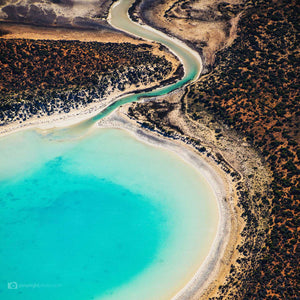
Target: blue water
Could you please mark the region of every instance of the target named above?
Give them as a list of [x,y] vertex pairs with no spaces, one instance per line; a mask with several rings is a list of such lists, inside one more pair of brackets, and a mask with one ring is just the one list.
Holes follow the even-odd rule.
[[[0,241],[0,299],[51,299],[55,300],[68,299],[159,299],[175,288],[166,286],[166,290],[152,296],[147,289],[152,289],[164,280],[177,282],[180,278],[191,275],[190,270],[198,255],[197,250],[194,258],[186,257],[192,249],[205,248],[205,244],[210,245],[212,238],[209,234],[216,224],[211,216],[215,208],[210,205],[215,201],[206,183],[201,182],[196,172],[172,153],[142,144],[126,133],[119,130],[101,130],[97,129],[82,139],[55,140],[51,134],[26,131],[5,137],[0,140]],[[132,285],[131,291],[122,292],[122,287],[129,285],[139,279],[142,283]],[[18,289],[8,289],[8,283],[17,282]],[[164,278],[160,278],[154,274],[161,271]],[[181,262],[174,268],[174,261]],[[175,269],[168,275],[166,270]]]
[[[109,289],[126,281],[148,265],[159,248],[161,239],[165,236],[164,228],[157,228],[163,220],[163,212],[149,201],[146,196],[134,193],[124,187],[94,176],[81,176],[63,170],[63,166],[69,158],[65,156],[56,158],[46,163],[44,167],[29,176],[25,176],[17,181],[2,183],[0,197],[10,204],[1,207],[1,256],[0,260],[1,270],[1,293],[5,299],[92,299]],[[6,284],[11,281],[15,281],[20,284],[29,283],[36,283],[62,285],[56,288],[23,288],[19,297],[11,290],[6,289]],[[31,202],[39,203],[31,206]]]
[[201,64],[196,56],[167,37],[140,27],[128,20],[127,12],[133,0],[124,0],[112,10],[112,24],[136,35],[165,44],[181,58],[185,68],[185,76],[181,81],[152,91],[123,97],[96,116],[76,125],[58,130],[40,131],[28,130],[0,138],[0,299],[23,300],[49,299],[54,300],[83,300],[87,299],[108,300],[150,300],[169,299],[191,279],[205,258],[215,235],[217,224],[217,209],[214,195],[210,187],[202,176],[173,153],[141,143],[121,130],[94,130],[92,125],[121,105],[145,97],[162,95],[182,86],[199,75]]

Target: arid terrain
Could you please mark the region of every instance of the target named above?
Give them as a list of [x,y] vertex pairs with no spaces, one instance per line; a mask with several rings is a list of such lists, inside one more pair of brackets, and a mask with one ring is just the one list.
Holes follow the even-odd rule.
[[[152,5],[147,0],[140,2],[131,13],[139,20],[183,38],[191,43],[203,53],[206,63],[214,68],[210,73],[202,77],[194,84],[188,87],[177,96],[168,96],[155,102],[137,103],[127,111],[131,118],[140,121],[142,126],[174,138],[187,140],[202,152],[210,156],[211,149],[221,153],[220,160],[224,159],[242,175],[236,187],[238,198],[237,205],[241,210],[241,216],[245,222],[244,227],[229,260],[225,260],[218,279],[204,293],[197,295],[203,298],[224,299],[297,299],[298,292],[297,279],[299,272],[297,259],[299,250],[297,221],[299,216],[299,139],[299,68],[296,63],[299,59],[299,49],[296,42],[297,36],[296,25],[299,20],[296,11],[296,3],[284,1],[247,1],[242,4],[236,2],[225,3],[200,1],[156,1],[157,5]],[[199,12],[205,5],[213,11],[205,17],[211,16],[210,25],[215,23],[220,33],[220,22],[232,22],[239,19],[239,23],[232,23],[224,33],[225,40],[215,39],[219,46],[211,49],[217,60],[210,60],[212,56],[208,51],[208,44],[199,44],[205,40],[198,32],[207,31],[212,39],[214,31],[200,25],[204,18]],[[221,21],[220,9],[226,7],[233,11],[226,21]],[[258,157],[249,154],[246,149],[248,145],[256,149]],[[196,26],[189,36],[189,29],[192,24]],[[238,154],[243,144],[246,148]],[[262,163],[264,168],[257,167]]]
[[137,18],[138,15],[143,21],[152,26],[164,31],[185,41],[191,46],[199,51],[203,56],[206,72],[210,70],[214,64],[215,58],[215,53],[221,49],[229,46],[233,41],[235,37],[238,22],[245,5],[242,0],[235,0],[223,1],[219,0],[213,1],[206,0],[202,1],[186,0],[187,1],[169,0],[159,0],[154,2],[150,0],[136,1],[137,4],[132,11],[132,16]]
[[[218,165],[224,176],[230,177],[232,184],[231,199],[226,199],[232,206],[232,223],[230,239],[223,256],[220,260],[217,275],[205,289],[194,293],[193,299],[299,299],[299,244],[298,240],[299,216],[300,133],[299,114],[299,48],[297,44],[299,18],[296,1],[276,0],[230,0],[226,1],[190,0],[137,0],[130,11],[132,18],[139,22],[148,24],[183,40],[199,52],[204,60],[204,74],[194,83],[168,95],[123,106],[121,110],[131,121],[146,130],[192,146],[205,159]],[[79,1],[30,1],[9,1],[1,0],[1,26],[0,69],[0,114],[2,123],[22,122],[35,114],[48,115],[54,112],[67,112],[107,96],[114,90],[122,92],[154,86],[181,77],[180,64],[171,54],[158,46],[134,39],[111,29],[106,20],[108,9],[112,1],[88,1],[86,7]],[[47,27],[29,27],[29,25],[47,25]],[[85,31],[91,28],[99,28],[99,34],[94,30]],[[94,14],[95,4],[99,9]]]
[[156,44],[151,44],[110,29],[93,30],[83,29],[48,27],[5,23],[1,25],[2,35],[0,39],[1,48],[0,71],[1,69],[0,88],[1,110],[0,114],[1,126],[13,122],[22,123],[29,120],[33,117],[48,116],[62,112],[66,113],[81,108],[88,107],[94,103],[98,103],[109,96],[114,97],[125,92],[147,88],[175,81],[183,74],[179,62],[175,56]]
[[100,0],[96,1],[92,0],[87,0],[83,1],[77,0],[19,0],[15,1],[11,0],[0,0],[0,20],[5,22],[23,24],[28,24],[42,26],[73,28],[79,28],[102,29],[108,28],[113,29],[109,25],[106,20],[110,6],[113,2],[113,0]]
[[[125,91],[132,86],[136,89],[157,85],[164,80],[170,79],[177,67],[163,57],[164,53],[158,49],[154,50],[154,46],[143,44],[135,45],[127,43],[101,43],[93,42],[87,43],[75,41],[60,41],[0,39],[0,54],[1,60],[0,64],[1,76],[0,80],[1,118],[1,125],[17,120],[24,121],[37,113],[42,112],[48,115],[61,111],[67,112],[72,108],[87,104],[96,101],[100,101],[116,90]],[[160,57],[152,54],[153,50],[160,53]],[[176,76],[172,80],[176,80]]]

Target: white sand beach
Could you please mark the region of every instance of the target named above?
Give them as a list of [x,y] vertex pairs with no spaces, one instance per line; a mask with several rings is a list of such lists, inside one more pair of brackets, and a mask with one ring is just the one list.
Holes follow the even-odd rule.
[[123,112],[127,108],[121,107],[97,123],[97,127],[102,128],[118,128],[127,131],[139,140],[145,143],[155,146],[164,148],[175,153],[186,162],[198,170],[205,178],[213,190],[218,203],[219,213],[219,222],[216,236],[210,251],[204,262],[199,267],[198,271],[185,287],[175,295],[173,299],[198,299],[206,290],[213,281],[216,281],[219,274],[221,264],[224,263],[223,259],[231,239],[236,239],[238,233],[231,226],[236,223],[237,217],[234,212],[233,203],[233,197],[234,193],[232,187],[231,178],[222,171],[217,164],[214,164],[190,146],[181,141],[176,140],[172,140],[147,129],[142,128],[133,121],[128,118]]

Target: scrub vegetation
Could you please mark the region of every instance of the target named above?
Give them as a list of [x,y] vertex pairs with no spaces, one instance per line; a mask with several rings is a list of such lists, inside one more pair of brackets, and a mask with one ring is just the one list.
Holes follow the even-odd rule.
[[67,112],[72,108],[77,108],[102,99],[116,90],[125,92],[126,88],[133,86],[137,88],[145,86],[153,86],[169,78],[173,74],[171,80],[175,80],[181,75],[173,72],[173,64],[162,56],[152,54],[154,46],[146,44],[114,43],[83,42],[75,41],[18,40],[0,39],[0,121],[2,125],[15,120],[23,121],[39,113],[49,115],[57,111]]
[[[247,249],[247,243],[239,248],[240,252],[246,251],[247,255],[241,262],[247,270],[247,265],[250,261],[253,266],[244,274],[243,269],[233,268],[226,284],[220,288],[220,294],[228,296],[233,285],[237,285],[237,294],[248,299],[297,299],[297,285],[299,273],[297,258],[299,254],[298,234],[297,230],[299,217],[299,164],[300,154],[299,143],[300,137],[299,130],[300,126],[299,121],[300,106],[299,99],[299,50],[296,43],[296,28],[298,20],[295,1],[282,1],[249,2],[251,6],[239,24],[239,37],[231,48],[219,53],[215,71],[192,86],[187,98],[188,104],[188,114],[197,121],[199,110],[206,109],[230,126],[246,135],[248,139],[261,153],[271,168],[273,175],[269,198],[262,198],[263,204],[268,206],[271,212],[269,220],[269,228],[266,233],[267,237],[266,244],[262,249]],[[248,225],[254,221],[250,218],[252,213],[248,209],[248,203],[241,202],[248,218]],[[261,251],[259,261],[251,261],[251,252]]]
[[[219,24],[218,31],[225,35],[220,37],[189,41],[198,49],[202,48],[207,64],[207,72],[213,67],[212,71],[184,89],[177,99],[175,94],[154,102],[134,103],[128,110],[129,117],[140,121],[142,126],[195,145],[199,152],[212,156],[234,180],[238,195],[238,208],[245,223],[240,242],[234,250],[236,255],[213,299],[298,299],[299,288],[299,244],[298,239],[299,217],[299,178],[300,140],[299,127],[299,49],[297,45],[299,17],[296,0],[246,0],[241,5],[240,1],[228,1],[214,6],[208,18],[197,5],[197,1],[178,1],[156,0],[157,5],[172,3],[168,11],[162,11],[162,15],[169,20],[169,24],[179,24],[190,25],[190,18],[198,18],[190,28],[193,34],[199,22]],[[138,86],[144,77],[145,83],[164,80],[170,73],[173,67],[165,59],[154,56],[147,45],[134,46],[127,44],[109,44],[70,42],[22,41],[18,40],[10,41],[1,40],[1,50],[0,111],[2,123],[14,120],[21,120],[39,111],[49,114],[58,109],[67,112],[72,107],[90,102],[104,96],[109,88],[125,89],[130,84]],[[220,153],[211,153],[212,144],[219,146],[230,132],[244,138],[244,142],[253,146],[271,172],[271,182],[260,191],[258,183],[252,190],[254,180],[263,182],[254,163],[251,170],[246,166],[248,158],[242,157],[241,163],[246,171],[241,177]],[[214,141],[207,146],[204,141],[196,138],[196,130],[192,135],[182,125],[187,119],[203,131],[204,126]],[[135,6],[130,13],[138,18]],[[217,50],[216,59],[209,56]],[[181,119],[177,118],[177,108],[181,113]],[[238,23],[237,32],[231,29]],[[214,37],[211,30],[207,36]],[[20,114],[21,109],[29,113]],[[173,97],[173,102],[165,100]],[[164,24],[157,24],[162,29]],[[61,62],[68,61],[68,65]]]
[[[216,121],[224,124],[224,130],[217,128],[214,134],[218,144],[228,128],[242,135],[256,149],[271,170],[272,181],[267,191],[250,195],[252,191],[238,186],[239,204],[246,224],[242,234],[242,242],[237,247],[238,257],[232,265],[226,277],[224,284],[220,285],[214,299],[297,299],[299,278],[298,258],[299,254],[298,231],[299,225],[299,164],[300,154],[299,143],[300,139],[299,128],[300,111],[299,92],[299,49],[297,45],[297,27],[299,23],[296,1],[274,0],[262,1],[251,0],[244,3],[245,10],[240,20],[236,39],[230,47],[222,50],[217,54],[214,70],[187,88],[181,100],[177,105],[163,101],[157,104],[152,103],[136,104],[129,111],[129,116],[143,121],[142,125],[152,130],[157,130],[175,138],[183,133],[179,122],[172,122],[172,115],[176,106],[180,105],[182,113],[196,124],[204,125],[208,116],[213,116]],[[197,139],[184,137],[191,143],[197,144]],[[203,147],[199,151],[204,153],[207,149]],[[246,178],[256,177],[255,173]],[[263,220],[266,224],[260,227]]]

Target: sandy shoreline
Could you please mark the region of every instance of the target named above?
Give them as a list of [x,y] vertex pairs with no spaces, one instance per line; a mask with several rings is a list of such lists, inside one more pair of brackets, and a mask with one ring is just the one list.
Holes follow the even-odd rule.
[[45,130],[71,126],[87,120],[91,118],[99,113],[115,102],[118,101],[119,97],[130,94],[130,92],[123,94],[119,92],[114,92],[108,97],[96,103],[93,103],[85,107],[78,109],[72,109],[70,113],[55,113],[49,116],[33,117],[21,123],[14,122],[0,127],[0,137],[17,132],[22,130],[33,129],[40,129]]
[[[95,116],[103,111],[108,107],[116,102],[120,99],[124,97],[138,93],[142,93],[146,90],[152,91],[157,88],[158,82],[154,82],[153,84],[143,86],[138,89],[133,86],[127,87],[125,92],[117,90],[111,93],[107,96],[99,101],[89,104],[86,106],[75,109],[71,108],[69,113],[61,112],[55,112],[54,114],[50,115],[35,116],[31,117],[25,121],[18,122],[18,121],[13,122],[0,126],[0,137],[6,135],[17,132],[21,130],[29,129],[33,129],[35,128],[44,130],[71,126],[87,120]],[[158,87],[164,87],[174,83],[169,83]],[[175,64],[175,60],[171,62]],[[171,58],[169,53],[168,58]],[[177,82],[178,78],[174,81]],[[173,76],[173,73],[170,75]]]
[[[232,224],[235,217],[233,206],[233,194],[230,176],[226,176],[218,167],[217,164],[213,164],[189,146],[183,142],[173,140],[166,138],[140,127],[134,122],[122,115],[122,108],[119,108],[105,118],[99,121],[97,125],[102,128],[119,128],[127,131],[143,142],[170,150],[178,155],[189,164],[198,170],[206,179],[214,191],[217,201],[219,209],[219,223],[215,239],[209,253],[204,262],[199,266],[199,270],[183,289],[174,295],[173,299],[191,299],[201,297],[214,279],[215,281],[219,274],[219,267],[221,264],[229,243],[232,237]],[[0,128],[0,136],[6,135],[21,130],[33,128],[38,128],[44,130],[59,127],[66,127],[83,121],[96,115],[114,102],[116,102],[120,95],[111,94],[110,97],[100,102],[79,110],[75,110],[68,114],[60,114],[32,119],[20,124],[14,123]],[[198,78],[203,68],[201,59],[198,53],[194,50],[190,49],[187,45],[180,41],[180,45],[195,56],[200,66],[199,71],[194,80]],[[147,29],[157,33],[158,32],[151,27],[143,25]],[[177,42],[178,40],[172,37],[168,37]]]
[[[209,253],[204,262],[200,265],[198,270],[193,277],[172,299],[197,299],[205,293],[214,280],[218,281],[217,279],[220,272],[220,266],[225,255],[226,250],[229,251],[227,247],[231,239],[236,240],[235,232],[232,237],[231,226],[233,223],[237,223],[234,212],[233,187],[230,176],[226,176],[225,173],[218,169],[217,164],[215,166],[208,162],[205,157],[201,155],[186,144],[182,142],[175,142],[167,138],[164,138],[131,122],[129,118],[125,118],[121,116],[120,112],[123,108],[119,108],[108,116],[98,122],[98,126],[102,128],[117,128],[125,130],[132,134],[140,141],[156,146],[165,148],[175,153],[184,160],[199,171],[205,177],[215,194],[217,200],[219,211],[219,222],[216,236],[212,245]],[[198,73],[191,82],[197,81],[202,72],[204,67],[201,57],[197,51],[188,46],[182,41],[167,33],[158,30],[142,22],[138,22],[140,26],[163,37],[166,36],[192,54],[199,65]],[[112,24],[110,19],[111,15],[109,13],[109,23],[118,29],[118,27]],[[110,8],[112,9],[119,2],[117,2]],[[184,66],[184,61],[179,57]],[[176,56],[176,53],[171,50]],[[129,14],[127,13],[129,19]]]
[[233,213],[233,204],[230,200],[232,197],[232,192],[230,176],[226,176],[218,167],[211,164],[207,159],[194,149],[183,142],[169,139],[147,129],[141,128],[137,124],[122,113],[122,106],[105,118],[97,122],[97,127],[102,128],[117,128],[128,132],[140,141],[155,146],[166,149],[173,152],[203,175],[213,190],[218,204],[219,221],[216,235],[208,255],[200,266],[197,272],[184,288],[177,293],[172,299],[176,300],[183,299],[192,299],[200,297],[206,290],[213,280],[217,277],[220,265],[229,242],[231,238],[231,227],[232,221],[235,217]]
[[[136,122],[131,120],[122,112],[127,105],[124,105],[96,123],[95,127],[102,128],[117,128],[128,132],[139,140],[150,145],[164,148],[175,153],[204,176],[213,190],[218,203],[219,215],[219,222],[215,239],[208,255],[200,266],[197,272],[184,288],[175,295],[172,299],[193,299],[202,295],[214,279],[218,278],[218,271],[226,250],[227,246],[232,238],[231,226],[232,222],[235,217],[231,199],[232,195],[231,178],[219,169],[216,163],[214,166],[206,157],[195,150],[190,146],[181,141],[175,141],[139,126]],[[79,123],[92,117],[102,111],[108,106],[117,101],[118,96],[116,96],[93,106],[67,114],[45,117],[20,124],[11,124],[0,131],[0,137],[19,131],[29,129],[34,129],[47,130],[62,127],[67,127]]]
[[[206,291],[209,286],[218,276],[219,267],[224,257],[229,243],[232,238],[236,238],[231,229],[232,223],[236,216],[234,215],[231,177],[220,170],[217,164],[213,164],[204,156],[182,141],[175,141],[144,128],[140,127],[136,122],[129,119],[123,112],[128,104],[117,109],[109,115],[96,123],[95,127],[102,128],[117,128],[128,132],[142,142],[155,146],[164,148],[175,153],[204,176],[214,192],[217,200],[219,212],[219,222],[215,239],[208,255],[194,276],[183,289],[174,295],[173,299],[192,299],[200,297]],[[34,129],[47,130],[62,127],[67,127],[79,123],[92,117],[117,100],[119,96],[116,96],[105,101],[84,109],[67,114],[45,117],[20,124],[11,124],[0,131],[0,137],[6,135],[19,131],[29,129]]]
[[[181,141],[175,141],[148,130],[141,127],[135,122],[126,117],[122,110],[127,106],[124,105],[96,123],[98,128],[117,128],[128,132],[139,140],[150,145],[164,148],[175,153],[204,176],[213,190],[218,203],[219,213],[219,222],[216,236],[208,256],[202,264],[197,272],[191,280],[173,299],[191,299],[200,291],[204,291],[210,283],[218,274],[218,268],[224,255],[226,247],[230,239],[231,223],[231,219],[234,218],[232,207],[228,200],[231,196],[230,176],[226,176],[218,167],[213,165],[207,160],[205,156],[196,151],[190,146]],[[23,130],[30,129],[48,130],[62,127],[66,127],[77,124],[90,118],[102,111],[108,106],[117,101],[120,96],[116,96],[91,106],[68,114],[56,115],[33,120],[19,124],[11,124],[0,130],[0,137]]]
[[[127,16],[129,20],[133,23],[151,32],[168,39],[170,40],[192,54],[199,65],[199,70],[194,79],[188,83],[193,82],[197,80],[201,74],[203,70],[203,66],[202,59],[197,51],[187,46],[187,44],[173,36],[158,30],[144,23],[137,23],[132,21],[130,17],[129,12],[127,12]],[[109,15],[107,21],[108,19],[109,24],[118,30],[119,30],[137,38],[141,38],[141,37],[131,32],[126,30],[123,28],[121,28],[112,22],[112,18],[111,11],[115,6],[119,5],[119,2],[116,2],[111,6]],[[184,67],[185,69],[185,65],[180,56],[174,51],[168,47],[168,50],[174,55],[178,58]],[[150,42],[153,42],[153,40],[143,37],[143,40],[146,40]]]
[[46,40],[59,40],[72,41],[76,40],[84,42],[100,42],[104,43],[116,41],[120,43],[125,42],[136,44],[140,44],[144,42],[143,41],[124,34],[118,31],[108,30],[79,30],[75,28],[59,28],[35,27],[31,25],[9,24],[0,24],[0,28],[8,33],[0,37],[6,39],[23,39]]

